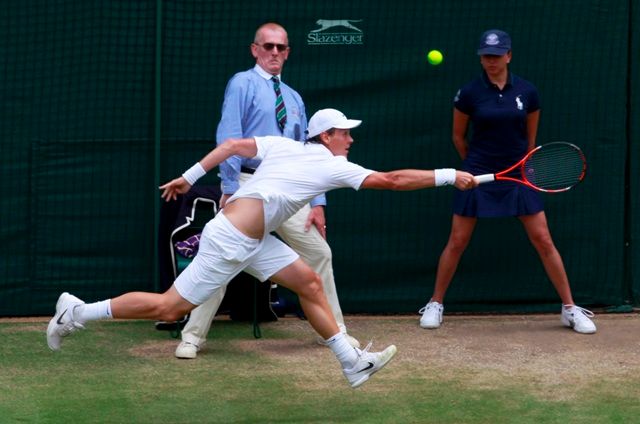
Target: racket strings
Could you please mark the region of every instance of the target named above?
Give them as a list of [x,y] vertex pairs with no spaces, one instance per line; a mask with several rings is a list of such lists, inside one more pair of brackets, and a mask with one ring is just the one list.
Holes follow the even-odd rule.
[[584,178],[586,166],[584,157],[581,151],[575,146],[568,143],[557,142],[544,145],[533,153],[523,165],[523,177],[533,185],[543,190],[554,191],[566,190],[578,183]]

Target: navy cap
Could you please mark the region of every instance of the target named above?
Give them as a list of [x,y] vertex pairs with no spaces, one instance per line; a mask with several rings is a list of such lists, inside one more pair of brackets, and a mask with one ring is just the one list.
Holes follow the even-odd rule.
[[480,39],[477,52],[478,55],[496,55],[501,56],[507,54],[511,49],[511,40],[509,34],[503,31],[497,29],[493,29],[484,32]]

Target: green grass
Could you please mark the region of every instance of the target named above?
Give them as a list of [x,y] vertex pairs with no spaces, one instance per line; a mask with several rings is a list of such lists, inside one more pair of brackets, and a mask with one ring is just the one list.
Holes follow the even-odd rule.
[[[253,340],[249,323],[215,322],[207,349],[194,361],[176,360],[172,354],[177,342],[164,332],[155,331],[151,322],[93,322],[89,329],[64,340],[62,352],[48,351],[44,335],[46,323],[0,323],[2,365],[0,369],[0,423],[405,423],[627,423],[640,421],[638,394],[640,377],[636,371],[627,381],[609,380],[604,376],[591,384],[583,385],[579,394],[560,399],[543,395],[540,383],[517,374],[497,374],[494,382],[478,383],[472,369],[446,370],[424,363],[398,359],[358,390],[349,389],[330,350],[313,344],[313,337],[306,324],[289,321],[263,325],[263,339]],[[566,381],[566,390],[573,390],[573,381]]]

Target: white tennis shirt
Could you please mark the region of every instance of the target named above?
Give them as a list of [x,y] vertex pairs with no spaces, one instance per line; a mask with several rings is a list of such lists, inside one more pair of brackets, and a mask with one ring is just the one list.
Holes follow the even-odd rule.
[[351,187],[357,191],[366,177],[375,172],[350,162],[343,156],[335,156],[323,145],[315,143],[305,143],[282,137],[268,136],[264,137],[254,137],[257,145],[257,154],[255,158],[262,161],[255,173],[229,200],[230,202],[238,198],[256,198],[264,200],[265,226],[265,234],[274,231],[317,195],[333,189]]

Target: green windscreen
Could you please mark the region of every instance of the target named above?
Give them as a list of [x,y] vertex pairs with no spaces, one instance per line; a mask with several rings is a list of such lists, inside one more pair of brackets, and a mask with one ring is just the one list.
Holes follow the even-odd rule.
[[[586,180],[569,192],[544,197],[550,229],[564,260],[576,303],[588,307],[625,305],[640,299],[640,280],[635,276],[640,260],[637,247],[639,198],[637,160],[639,156],[638,91],[639,8],[632,0],[539,2],[534,0],[481,2],[456,0],[362,1],[285,1],[281,2],[189,0],[173,1],[26,0],[5,5],[0,14],[0,38],[3,42],[0,63],[0,185],[0,316],[51,314],[59,292],[69,291],[89,302],[133,290],[157,290],[158,185],[182,172],[215,146],[215,133],[226,83],[233,74],[254,66],[248,47],[259,24],[276,20],[288,30],[291,52],[281,77],[304,97],[308,116],[320,108],[334,107],[364,123],[352,132],[355,141],[349,160],[373,169],[457,167],[461,164],[451,141],[452,99],[459,87],[479,75],[481,70],[475,50],[479,35],[489,27],[509,31],[513,41],[512,71],[537,85],[543,105],[537,142],[569,141],[583,148],[588,164]],[[340,301],[345,313],[414,313],[431,295],[438,259],[449,235],[453,187],[411,192],[395,192],[339,190],[328,194],[328,235]],[[513,218],[480,220],[446,298],[449,311],[555,311],[560,301],[519,221]],[[438,48],[445,57],[439,66],[428,64],[427,52]],[[201,184],[218,184],[214,171]]]

